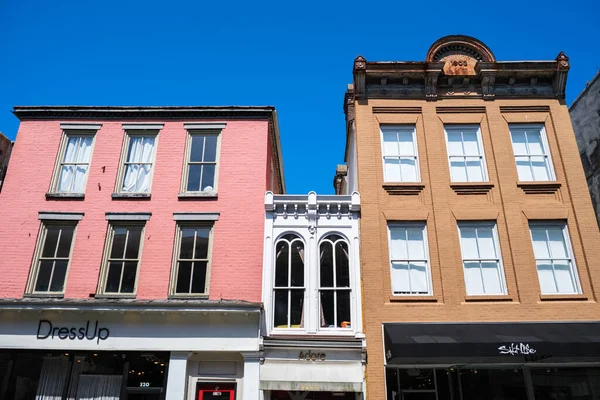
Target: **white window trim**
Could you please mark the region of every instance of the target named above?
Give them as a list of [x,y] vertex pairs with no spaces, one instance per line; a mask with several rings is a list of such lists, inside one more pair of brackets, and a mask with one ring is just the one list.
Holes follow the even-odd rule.
[[[56,159],[50,187],[49,193],[67,195],[85,194],[88,179],[90,174],[96,139],[97,132],[101,125],[72,125],[60,124],[63,131]],[[60,176],[62,163],[66,152],[68,140],[70,136],[92,136],[92,143],[90,153],[90,158],[88,162],[88,167],[84,179],[83,188],[84,188],[83,192],[58,192],[58,184]]]
[[[465,285],[465,292],[467,296],[503,296],[508,294],[505,271],[503,263],[503,259],[499,241],[497,221],[458,221],[457,226],[458,235],[461,254],[461,266],[463,273],[463,277]],[[501,293],[491,293],[471,294],[467,293],[467,285],[464,264],[465,260],[460,229],[461,226],[468,227],[480,227],[488,225],[492,227],[493,238],[498,260],[498,266],[500,275]],[[486,260],[488,259],[480,259],[476,261]],[[467,259],[468,261],[473,259]]]
[[[544,124],[534,123],[529,124],[521,123],[509,123],[509,130],[511,142],[511,149],[513,153],[515,165],[515,168],[517,168],[516,161],[516,157],[531,157],[531,154],[520,154],[518,155],[514,153],[514,148],[512,136],[512,128],[519,128],[524,129],[539,128],[542,144],[544,147],[544,155],[546,158],[549,177],[549,180],[534,180],[534,182],[552,182],[557,180],[556,176],[551,155],[551,153],[546,130]],[[517,179],[521,182],[519,176],[517,169]],[[533,170],[532,175],[533,177]]]
[[[50,219],[41,219],[36,245],[26,288],[26,294],[45,296],[62,295],[65,293],[66,285],[68,278],[74,250],[78,223],[76,219],[58,219],[54,220]],[[46,241],[47,227],[50,225],[73,225],[73,236],[71,241],[71,245],[69,253],[69,258],[66,269],[63,287],[63,291],[44,291],[42,292],[34,291],[37,283],[41,255]]]
[[[452,183],[489,182],[489,179],[486,160],[481,131],[481,126],[478,124],[444,124],[444,130],[448,162],[450,177]],[[471,157],[475,157],[477,156],[457,155],[450,154],[450,150],[448,136],[448,129],[472,128],[477,127],[476,137],[477,135],[477,143],[482,169],[482,181],[454,181],[452,178],[452,172],[451,157],[462,157],[466,158]],[[464,139],[461,135],[461,143],[464,143]],[[468,174],[465,169],[465,174],[468,180]]]
[[563,236],[567,249],[568,255],[570,258],[571,272],[575,280],[576,292],[572,293],[565,293],[561,292],[557,293],[546,293],[542,292],[540,280],[538,275],[538,282],[540,289],[540,293],[545,296],[556,296],[574,294],[582,294],[582,290],[578,270],[576,263],[572,244],[568,230],[568,226],[567,222],[556,220],[558,221],[529,221],[529,230],[533,253],[535,262],[536,274],[538,273],[537,268],[537,259],[535,256],[535,252],[533,249],[533,236],[531,232],[531,227],[556,227],[560,226],[562,228]]
[[[218,195],[219,178],[221,146],[222,130],[225,126],[225,124],[199,124],[183,124],[187,132],[182,175],[182,179],[180,189],[180,194],[186,195],[185,194],[213,196]],[[204,191],[200,190],[196,191],[188,191],[187,186],[188,174],[191,154],[192,138],[195,135],[212,135],[217,137],[215,161],[215,170],[213,191]]]
[[[211,268],[213,257],[214,229],[214,221],[198,220],[178,220],[176,224],[176,232],[174,244],[173,256],[169,289],[169,297],[174,298],[209,298],[210,286]],[[209,234],[207,256],[207,265],[205,287],[205,293],[176,293],[177,278],[178,272],[178,262],[180,254],[181,234],[181,227],[191,227],[189,228],[204,227],[209,228]]]
[[[156,158],[159,139],[160,128],[162,128],[162,125],[123,125],[124,133],[121,156],[119,163],[119,168],[117,176],[117,184],[113,193],[120,194],[141,194],[150,195],[152,191],[153,178],[156,166]],[[129,192],[123,191],[123,183],[125,176],[125,164],[127,160],[129,148],[129,143],[132,136],[155,136],[152,159],[152,165],[147,192]],[[147,128],[151,126],[151,130]]]
[[[431,272],[431,268],[427,230],[427,225],[425,221],[421,222],[388,221],[387,226],[388,250],[389,269],[390,279],[390,285],[391,295],[395,297],[420,296],[425,297],[434,296]],[[393,283],[391,278],[392,276],[392,263],[397,260],[392,258],[391,228],[395,227],[403,228],[410,227],[423,227],[423,236],[425,256],[426,256],[425,260],[418,260],[421,261],[425,261],[427,273],[428,293],[424,294],[413,293],[399,294],[394,293]],[[407,262],[412,260],[403,260]],[[411,261],[417,261],[416,259]]]
[[[143,251],[146,223],[144,222],[129,220],[117,220],[113,222],[109,220],[105,242],[102,262],[99,281],[96,296],[99,297],[123,297],[128,298],[135,297],[137,293],[138,284]],[[112,249],[114,234],[114,226],[141,226],[140,242],[138,256],[138,260],[133,293],[105,292],[106,282],[108,275],[110,253]]]
[[[379,128],[380,132],[380,140],[382,163],[382,167],[383,179],[385,183],[395,183],[399,182],[406,183],[417,183],[421,182],[419,153],[416,134],[416,124],[380,124]],[[414,149],[414,156],[385,156],[384,143],[384,138],[383,129],[386,128],[394,128],[394,127],[402,129],[405,128],[412,128],[412,133]],[[411,157],[414,157],[416,170],[416,180],[414,181],[403,180],[399,181],[390,181],[386,179],[385,172],[385,161],[386,157],[395,157],[399,159]]]

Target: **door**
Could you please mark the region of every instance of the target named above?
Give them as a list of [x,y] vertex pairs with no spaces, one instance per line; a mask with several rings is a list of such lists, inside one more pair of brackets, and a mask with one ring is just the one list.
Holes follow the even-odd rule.
[[216,382],[214,383],[198,383],[197,387],[198,391],[198,395],[197,400],[235,400],[235,383],[221,382]]

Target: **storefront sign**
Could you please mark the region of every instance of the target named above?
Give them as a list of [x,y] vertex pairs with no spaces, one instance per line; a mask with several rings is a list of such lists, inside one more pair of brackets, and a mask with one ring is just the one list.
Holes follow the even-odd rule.
[[326,357],[326,353],[317,353],[308,351],[305,353],[301,351],[299,354],[298,358],[299,360],[314,361],[325,361]]
[[87,321],[85,327],[57,327],[53,326],[52,322],[48,320],[40,320],[38,326],[36,339],[42,340],[50,338],[53,339],[57,337],[61,340],[69,339],[72,340],[85,340],[83,339],[92,340],[97,339],[97,343],[98,345],[100,340],[106,340],[109,336],[110,333],[108,328],[103,327],[99,327],[99,321],[95,321],[94,329],[90,329],[90,320]]
[[528,344],[520,343],[512,343],[509,345],[505,345],[498,347],[499,354],[504,355],[528,355],[535,354],[537,351]]

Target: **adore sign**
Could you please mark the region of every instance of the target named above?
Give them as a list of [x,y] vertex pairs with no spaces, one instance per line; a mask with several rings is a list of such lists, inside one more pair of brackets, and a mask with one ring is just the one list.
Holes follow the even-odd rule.
[[109,337],[110,333],[108,328],[98,326],[100,321],[96,321],[91,330],[90,321],[87,321],[85,326],[79,327],[66,327],[54,326],[50,320],[40,320],[38,326],[36,339],[42,340],[50,338],[53,339],[56,337],[61,340],[69,339],[72,340],[92,340],[96,339],[98,345],[101,339],[103,341]]

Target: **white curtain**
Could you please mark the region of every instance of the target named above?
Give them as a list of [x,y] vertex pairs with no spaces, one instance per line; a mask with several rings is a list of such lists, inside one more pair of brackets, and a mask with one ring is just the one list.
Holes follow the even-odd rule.
[[46,356],[43,361],[37,393],[36,400],[61,400],[63,396],[70,367],[70,363],[68,357],[56,357]]
[[149,187],[155,141],[155,137],[131,137],[127,160],[127,164],[123,183],[122,191],[127,192],[149,192]]
[[84,193],[85,178],[88,170],[91,153],[93,138],[90,136],[70,136],[67,143],[64,157],[62,162],[61,171],[58,184],[58,191],[63,192]]
[[120,396],[122,379],[122,375],[81,375],[80,374],[76,400],[119,400]]

